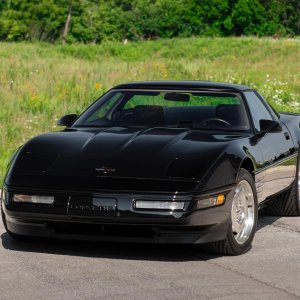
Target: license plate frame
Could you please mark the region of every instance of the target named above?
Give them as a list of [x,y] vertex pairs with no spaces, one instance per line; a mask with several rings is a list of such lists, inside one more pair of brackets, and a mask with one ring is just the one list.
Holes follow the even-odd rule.
[[115,198],[101,197],[82,198],[80,197],[71,197],[68,204],[67,214],[71,217],[91,218],[104,219],[114,219],[117,207],[117,201]]

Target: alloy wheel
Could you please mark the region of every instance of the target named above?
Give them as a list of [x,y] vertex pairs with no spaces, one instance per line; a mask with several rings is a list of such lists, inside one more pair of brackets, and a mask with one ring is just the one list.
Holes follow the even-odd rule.
[[232,204],[231,215],[232,227],[232,231],[235,239],[238,244],[242,245],[248,240],[251,235],[255,223],[255,219],[254,194],[251,185],[245,180],[241,180],[236,187]]

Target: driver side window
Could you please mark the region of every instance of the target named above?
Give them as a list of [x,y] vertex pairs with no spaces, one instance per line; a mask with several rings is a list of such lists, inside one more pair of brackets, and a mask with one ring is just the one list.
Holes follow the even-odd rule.
[[243,93],[245,94],[250,112],[251,113],[255,129],[259,132],[261,130],[259,122],[262,119],[269,120],[273,120],[272,116],[266,107],[254,92],[247,92]]

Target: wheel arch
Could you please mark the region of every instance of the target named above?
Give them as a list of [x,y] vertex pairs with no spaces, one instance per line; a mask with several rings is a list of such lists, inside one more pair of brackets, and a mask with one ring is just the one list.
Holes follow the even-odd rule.
[[242,168],[248,171],[253,177],[254,178],[255,178],[254,173],[255,169],[253,161],[248,157],[245,157],[242,161],[240,165],[239,170]]

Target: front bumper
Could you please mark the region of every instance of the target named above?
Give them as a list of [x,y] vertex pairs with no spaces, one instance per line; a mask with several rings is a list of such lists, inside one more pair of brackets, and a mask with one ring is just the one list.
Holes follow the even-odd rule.
[[[38,193],[46,195],[55,195],[55,201],[53,205],[21,203],[15,203],[11,201],[12,193],[29,193],[29,191],[6,190],[5,199],[2,206],[8,231],[20,235],[55,238],[123,242],[156,243],[173,243],[194,244],[211,242],[225,239],[230,221],[230,215],[233,187],[226,187],[226,200],[223,205],[204,209],[195,209],[194,195],[188,194],[181,195],[159,194],[122,194],[104,193],[98,194],[62,192],[56,193],[45,191]],[[68,202],[71,197],[107,197],[116,199],[116,208],[114,216],[110,218],[103,218],[95,216],[72,215],[68,214]],[[179,201],[185,201],[185,211],[170,211],[136,210],[133,204],[136,199],[155,199],[169,201],[175,198]],[[209,193],[214,195],[217,191]]]

